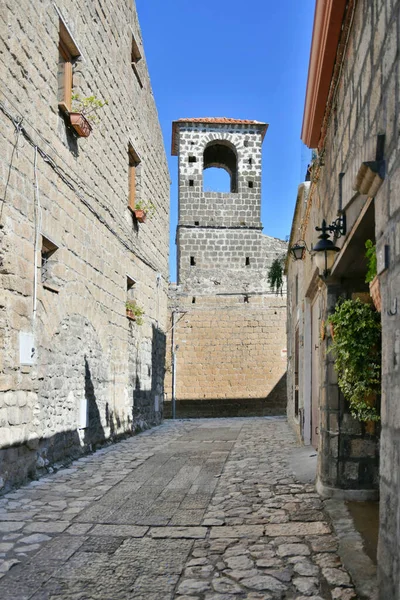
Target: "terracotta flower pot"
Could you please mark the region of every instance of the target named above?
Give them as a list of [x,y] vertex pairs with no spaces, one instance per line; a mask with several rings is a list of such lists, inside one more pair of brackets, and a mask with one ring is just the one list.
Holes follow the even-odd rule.
[[88,137],[90,134],[92,129],[90,124],[83,114],[79,113],[70,113],[69,116],[71,125],[75,130],[80,137]]
[[136,209],[133,211],[138,222],[143,223],[145,222],[146,218],[146,213],[144,210],[140,209]]
[[376,309],[379,312],[381,312],[381,301],[380,284],[378,276],[377,277],[376,275],[372,281],[369,285],[370,289],[370,294],[371,296]]

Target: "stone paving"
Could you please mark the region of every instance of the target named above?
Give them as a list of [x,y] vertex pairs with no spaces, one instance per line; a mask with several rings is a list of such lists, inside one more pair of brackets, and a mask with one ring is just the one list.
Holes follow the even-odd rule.
[[312,485],[298,483],[287,464],[297,444],[285,420],[278,418],[241,418],[166,422],[159,427],[75,461],[72,465],[0,498],[0,600],[226,600],[230,599],[271,600],[354,600],[356,596],[352,583],[337,554],[337,541],[321,502]]

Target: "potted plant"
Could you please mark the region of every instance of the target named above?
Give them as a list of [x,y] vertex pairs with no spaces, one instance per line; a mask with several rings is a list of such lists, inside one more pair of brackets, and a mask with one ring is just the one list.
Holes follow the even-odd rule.
[[108,104],[108,101],[104,101],[100,100],[93,95],[88,97],[83,97],[76,93],[73,93],[72,98],[72,106],[69,115],[70,123],[80,137],[88,137],[90,134],[92,129],[92,125],[98,123],[99,120],[96,112],[101,108]]
[[376,246],[369,238],[365,243],[366,253],[365,251],[365,256],[367,260],[367,272],[365,282],[369,283],[370,293],[374,304],[377,311],[381,313],[381,303],[380,284],[379,279],[377,275],[377,267]]
[[339,301],[335,308],[335,312],[329,316],[328,322],[333,325],[335,334],[328,352],[332,352],[335,358],[335,369],[338,374],[338,384],[345,398],[349,403],[351,415],[361,421],[376,421],[380,420],[375,403],[380,393],[381,381],[381,327],[380,316],[370,304],[363,303],[360,299],[353,300],[352,299]]
[[279,292],[280,292],[282,296],[283,280],[283,258],[275,258],[272,263],[268,271],[267,277],[271,288],[278,296]]
[[133,211],[138,222],[144,223],[148,215],[150,219],[154,214],[156,209],[154,204],[150,201],[138,200],[135,204]]
[[143,323],[143,318],[144,312],[143,308],[138,305],[135,301],[127,301],[126,304],[126,316],[130,319],[136,321],[137,325],[142,325]]

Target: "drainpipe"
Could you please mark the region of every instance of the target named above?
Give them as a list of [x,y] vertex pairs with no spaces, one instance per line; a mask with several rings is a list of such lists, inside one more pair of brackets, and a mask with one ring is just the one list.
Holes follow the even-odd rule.
[[175,321],[176,313],[174,310],[172,313],[172,328],[171,335],[172,357],[172,419],[176,419],[176,357],[175,336]]

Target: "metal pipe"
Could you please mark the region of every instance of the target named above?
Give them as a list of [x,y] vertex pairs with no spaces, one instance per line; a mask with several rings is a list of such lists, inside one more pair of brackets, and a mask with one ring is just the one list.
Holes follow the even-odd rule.
[[176,313],[174,310],[172,313],[172,323],[171,340],[172,362],[172,419],[176,419],[176,360],[175,337],[175,319]]

